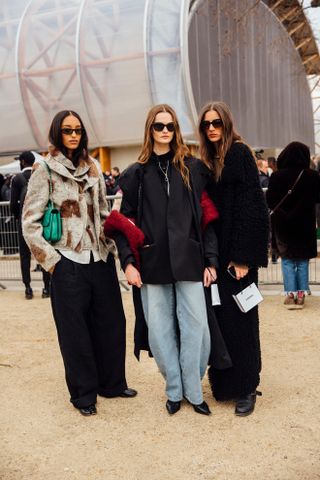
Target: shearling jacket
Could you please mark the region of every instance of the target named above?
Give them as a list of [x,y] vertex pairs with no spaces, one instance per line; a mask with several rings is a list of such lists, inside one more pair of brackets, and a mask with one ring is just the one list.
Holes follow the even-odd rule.
[[[51,171],[52,183],[52,194],[51,199],[61,213],[62,223],[62,238],[53,245],[47,242],[42,235],[43,230],[41,222],[49,197],[49,175],[45,165],[38,164],[30,179],[23,209],[22,219],[23,235],[33,255],[41,266],[48,271],[62,258],[58,249],[68,249],[80,252],[84,249],[91,249],[89,238],[97,238],[97,247],[101,257],[105,262],[109,252],[115,253],[115,245],[113,241],[105,238],[102,226],[103,222],[108,215],[108,209],[106,199],[105,185],[100,167],[97,161],[92,158],[81,162],[77,168],[74,164],[62,154],[58,152],[56,156],[49,154],[45,159]],[[90,205],[86,199],[86,192],[90,193]],[[88,224],[93,226],[94,232],[88,232]]]

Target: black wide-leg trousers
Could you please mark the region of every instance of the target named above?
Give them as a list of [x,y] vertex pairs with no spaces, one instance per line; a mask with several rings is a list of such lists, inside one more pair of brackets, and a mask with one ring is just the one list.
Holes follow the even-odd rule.
[[96,403],[97,394],[109,397],[118,395],[127,388],[125,376],[125,337],[126,333],[125,318],[113,254],[109,254],[106,263],[102,261],[85,264],[80,264],[72,261],[63,256],[56,266],[51,281],[51,299],[53,314],[57,330],[59,343],[65,367],[66,382],[71,396],[70,400],[77,409]]

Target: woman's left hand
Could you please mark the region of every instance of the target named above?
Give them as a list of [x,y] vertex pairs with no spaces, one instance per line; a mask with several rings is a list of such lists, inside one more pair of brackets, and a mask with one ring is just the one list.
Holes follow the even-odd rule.
[[204,271],[204,273],[203,282],[205,287],[209,287],[211,284],[212,283],[216,281],[217,277],[217,275],[215,267],[206,267]]
[[236,278],[238,280],[239,280],[248,274],[248,270],[249,270],[248,266],[244,265],[240,265],[233,262],[230,262],[227,268],[234,267]]

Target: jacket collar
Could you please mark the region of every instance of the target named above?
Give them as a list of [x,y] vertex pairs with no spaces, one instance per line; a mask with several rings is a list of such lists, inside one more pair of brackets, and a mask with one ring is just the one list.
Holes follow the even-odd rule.
[[46,160],[51,170],[57,173],[63,177],[70,179],[83,184],[83,191],[91,187],[99,181],[99,172],[92,158],[89,157],[89,160],[86,162],[82,160],[76,168],[71,161],[60,152],[54,156],[50,154],[47,155]]

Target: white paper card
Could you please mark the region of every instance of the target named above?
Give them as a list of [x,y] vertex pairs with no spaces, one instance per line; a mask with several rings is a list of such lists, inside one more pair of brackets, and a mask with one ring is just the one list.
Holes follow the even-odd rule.
[[212,283],[211,286],[211,294],[212,304],[213,306],[217,305],[221,305],[220,297],[217,284],[216,283]]
[[263,299],[263,298],[258,288],[254,282],[236,295],[232,295],[239,308],[244,314],[260,303]]

